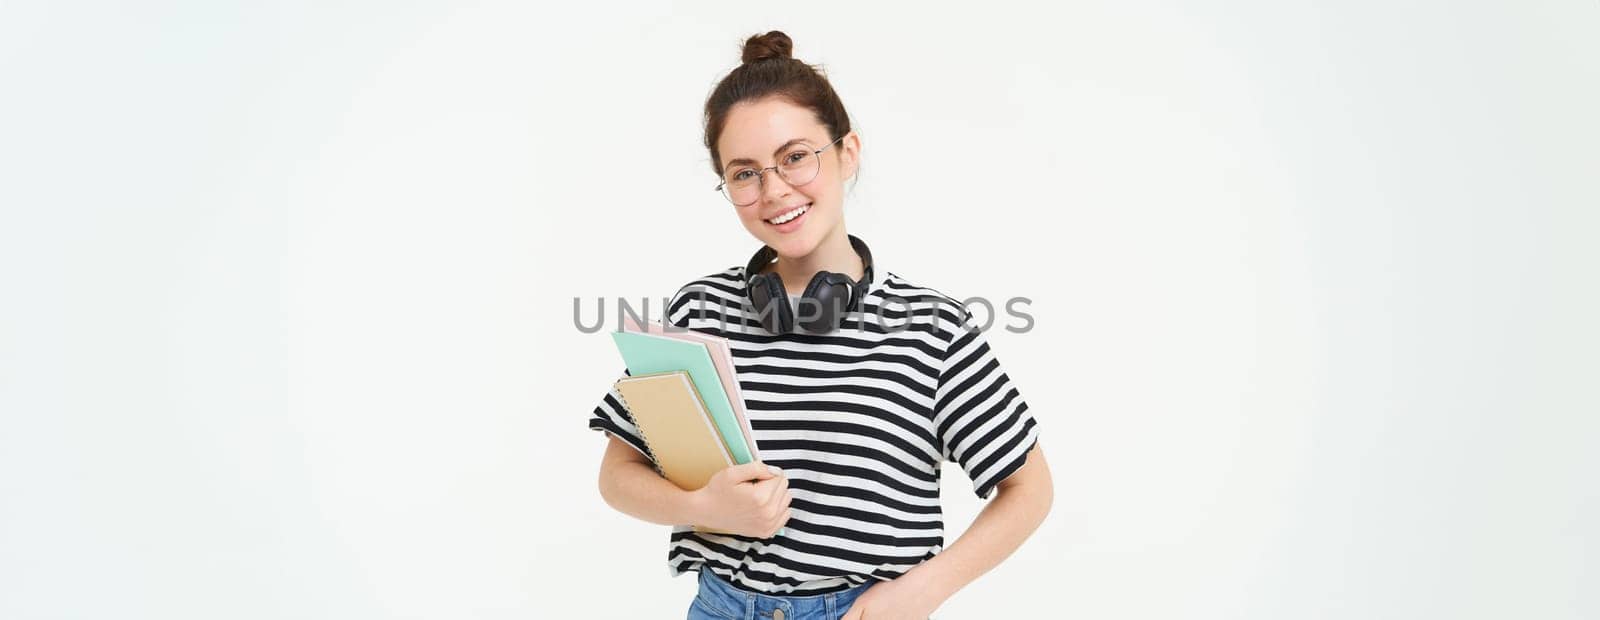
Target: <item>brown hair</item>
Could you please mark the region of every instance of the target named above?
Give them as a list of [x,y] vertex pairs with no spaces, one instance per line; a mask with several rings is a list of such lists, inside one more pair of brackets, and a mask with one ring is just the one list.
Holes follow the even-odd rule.
[[709,151],[714,172],[720,176],[723,172],[717,142],[724,128],[728,111],[734,104],[776,96],[781,97],[796,105],[812,110],[818,121],[828,129],[830,141],[840,138],[851,130],[850,120],[841,101],[818,66],[808,64],[792,57],[793,43],[789,36],[779,30],[749,37],[742,46],[742,65],[734,69],[717,84],[705,103],[705,144]]

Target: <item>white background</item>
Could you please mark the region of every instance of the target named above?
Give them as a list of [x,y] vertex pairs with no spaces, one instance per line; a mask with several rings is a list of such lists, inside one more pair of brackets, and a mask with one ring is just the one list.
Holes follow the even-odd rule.
[[[886,269],[956,296],[1031,297],[1034,331],[989,334],[1040,423],[1056,482],[1055,511],[1016,555],[949,601],[936,618],[1597,618],[1599,351],[1600,6],[1592,2],[1079,2],[1050,9],[988,2],[951,11],[833,2],[534,7],[531,3],[3,3],[0,19],[0,618],[682,618],[694,580],[666,577],[666,531],[605,507],[594,487],[604,437],[584,421],[622,366],[607,336],[573,328],[572,298],[663,297],[691,278],[742,262],[755,246],[713,187],[699,126],[702,101],[750,34],[779,27],[795,38],[797,57],[825,66],[864,140],[862,175],[845,205],[849,230],[870,242]],[[958,468],[946,472],[948,541],[981,509]]]

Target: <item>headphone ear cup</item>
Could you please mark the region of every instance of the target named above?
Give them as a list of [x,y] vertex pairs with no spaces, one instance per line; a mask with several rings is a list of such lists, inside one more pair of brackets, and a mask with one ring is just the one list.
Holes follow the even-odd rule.
[[761,323],[770,333],[785,333],[793,329],[794,321],[790,306],[781,277],[774,273],[768,274],[763,273],[753,276],[750,281],[750,294]]
[[815,274],[801,297],[801,303],[810,307],[800,309],[801,318],[800,323],[807,331],[819,333],[831,332],[839,327],[846,309],[850,303],[853,290],[850,278],[842,274],[824,271]]

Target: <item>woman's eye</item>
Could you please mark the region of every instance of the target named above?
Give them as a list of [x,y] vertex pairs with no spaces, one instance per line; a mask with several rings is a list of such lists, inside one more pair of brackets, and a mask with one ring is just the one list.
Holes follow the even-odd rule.
[[748,169],[743,169],[734,173],[730,178],[732,181],[744,181],[749,179],[753,173],[753,171]]
[[785,159],[786,163],[791,164],[798,163],[806,158],[807,152],[805,151],[796,151],[789,154]]

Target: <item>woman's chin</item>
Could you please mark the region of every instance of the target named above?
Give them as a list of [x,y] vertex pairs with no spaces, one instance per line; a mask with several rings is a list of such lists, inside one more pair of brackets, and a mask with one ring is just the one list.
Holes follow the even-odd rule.
[[795,258],[803,257],[813,253],[820,240],[813,239],[811,234],[799,234],[797,235],[782,235],[768,240],[767,244],[775,250],[779,256]]

